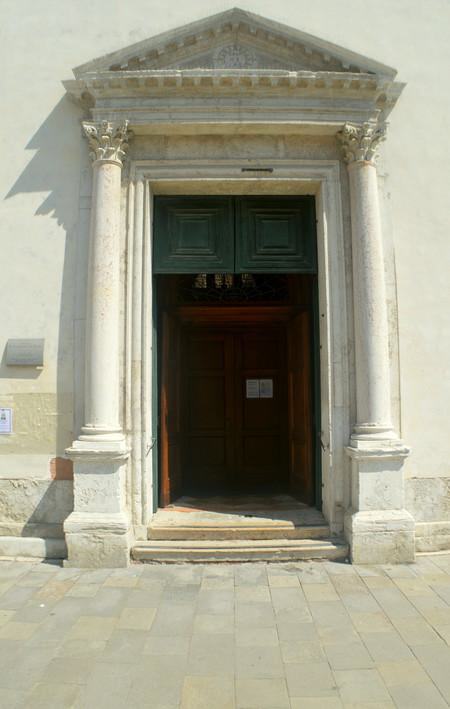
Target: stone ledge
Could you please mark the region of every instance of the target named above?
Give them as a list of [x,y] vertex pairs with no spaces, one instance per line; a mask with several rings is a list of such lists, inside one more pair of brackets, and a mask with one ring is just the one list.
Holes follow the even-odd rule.
[[0,536],[0,557],[19,559],[65,559],[67,556],[67,547],[64,539],[29,537]]
[[356,512],[347,514],[345,518],[345,528],[351,529],[353,533],[371,533],[394,532],[403,531],[412,532],[415,527],[415,523],[411,514],[402,508],[401,510],[381,510]]
[[0,536],[11,537],[37,538],[64,539],[63,523],[51,523],[39,522],[35,523],[21,522],[11,522],[7,520],[0,520]]
[[415,532],[416,550],[418,552],[443,551],[450,550],[450,521],[444,520],[435,522],[420,522],[416,523]]

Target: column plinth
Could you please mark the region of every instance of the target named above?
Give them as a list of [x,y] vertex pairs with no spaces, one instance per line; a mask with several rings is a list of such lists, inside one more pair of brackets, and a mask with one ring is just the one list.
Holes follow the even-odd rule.
[[125,483],[126,463],[129,453],[120,421],[120,303],[121,295],[120,272],[120,217],[122,160],[127,147],[127,123],[117,124],[103,121],[99,123],[83,122],[83,130],[89,142],[93,164],[93,183],[90,230],[86,324],[85,383],[85,422],[78,438],[66,452],[74,462],[74,510],[64,524],[68,549],[68,565],[82,567],[117,567],[129,565],[130,523],[125,498]]
[[354,325],[356,377],[356,417],[347,452],[351,460],[351,501],[345,520],[346,534],[350,542],[353,560],[359,563],[381,563],[414,560],[414,519],[404,508],[403,462],[410,452],[393,429],[391,417],[389,342],[383,248],[376,167],[376,149],[385,136],[385,127],[371,122],[360,125],[346,124],[338,135],[348,168],[350,196],[352,237]]

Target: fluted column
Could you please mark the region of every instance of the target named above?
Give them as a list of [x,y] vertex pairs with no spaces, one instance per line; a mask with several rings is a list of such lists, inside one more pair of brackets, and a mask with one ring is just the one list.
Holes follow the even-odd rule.
[[119,403],[121,340],[120,328],[121,294],[120,272],[121,176],[123,159],[127,150],[128,122],[117,124],[107,121],[82,123],[83,131],[88,141],[93,162],[93,181],[90,230],[86,324],[85,377],[85,423],[78,438],[66,452],[74,462],[74,510],[64,523],[68,551],[68,564],[74,566],[125,566],[129,563],[130,523],[125,496],[125,467],[129,452],[121,426]]
[[356,419],[347,451],[351,459],[351,499],[346,518],[346,529],[352,548],[353,559],[361,563],[370,563],[411,560],[414,556],[414,524],[411,516],[404,508],[403,462],[409,451],[392,428],[390,380],[389,341],[382,233],[380,215],[376,165],[376,151],[381,141],[385,139],[386,127],[375,122],[369,122],[362,124],[346,124],[338,134],[348,171],[350,195],[352,242],[354,321],[356,379]]

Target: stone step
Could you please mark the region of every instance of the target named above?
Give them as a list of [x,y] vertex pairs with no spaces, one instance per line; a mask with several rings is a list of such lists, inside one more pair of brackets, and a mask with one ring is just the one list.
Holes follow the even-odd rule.
[[264,540],[297,539],[325,539],[331,536],[328,524],[306,525],[296,525],[290,522],[280,522],[276,524],[267,524],[262,520],[257,524],[246,524],[242,522],[219,525],[195,524],[178,525],[151,524],[148,529],[148,539],[157,541],[198,540],[221,541],[219,540]]
[[342,539],[335,538],[316,540],[318,539],[236,540],[153,540],[138,542],[132,547],[132,557],[135,561],[146,562],[223,562],[282,561],[311,560],[320,559],[333,560],[346,558],[349,550],[347,545]]

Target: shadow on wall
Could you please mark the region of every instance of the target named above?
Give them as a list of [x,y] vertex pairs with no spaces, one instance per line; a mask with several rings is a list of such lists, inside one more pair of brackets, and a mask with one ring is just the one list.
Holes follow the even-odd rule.
[[[52,524],[62,528],[61,510],[67,517],[73,506],[73,484],[70,461],[65,458],[65,448],[70,445],[78,433],[73,408],[73,390],[80,382],[80,371],[83,367],[83,356],[76,356],[74,328],[84,329],[84,314],[81,310],[79,301],[85,302],[85,296],[77,294],[85,281],[83,270],[88,237],[85,221],[80,219],[80,183],[81,171],[88,166],[88,152],[81,134],[80,123],[84,112],[64,95],[59,101],[26,146],[26,150],[36,150],[34,155],[5,197],[6,200],[28,193],[48,193],[34,213],[33,218],[45,217],[56,220],[61,229],[51,229],[51,240],[64,239],[64,256],[60,284],[59,320],[56,359],[56,404],[46,413],[56,419],[56,433],[49,452],[48,467],[37,480],[30,478],[26,470],[23,479],[14,482],[34,486],[34,491],[26,496],[34,505],[32,510],[28,504],[28,522],[23,518],[23,534],[33,536],[38,526]],[[42,372],[32,367],[7,367],[4,352],[0,365],[0,378],[19,379],[37,379]],[[52,357],[55,347],[46,337],[45,357]],[[19,332],[22,338],[44,336],[35,332]],[[45,289],[45,272],[42,298],[59,297]],[[30,303],[30,309],[45,307],[44,303]],[[39,236],[43,235],[43,227],[39,223]],[[23,211],[31,202],[24,201]],[[31,456],[35,451],[26,449]],[[47,260],[52,253],[46,252]],[[61,268],[59,259],[56,268]]]

